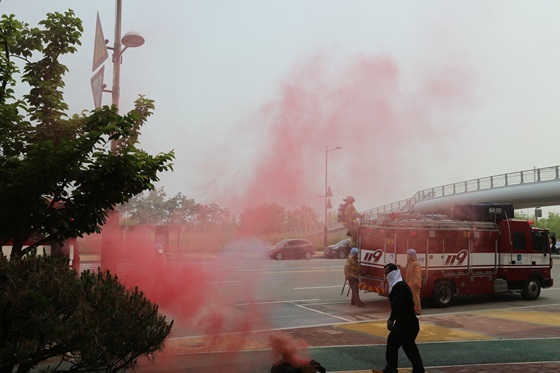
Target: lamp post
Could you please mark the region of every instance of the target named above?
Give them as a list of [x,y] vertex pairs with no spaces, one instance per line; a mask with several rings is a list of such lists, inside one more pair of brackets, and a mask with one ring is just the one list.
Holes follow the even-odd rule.
[[[113,80],[111,93],[112,95],[112,105],[116,106],[118,111],[120,95],[120,66],[122,62],[122,55],[127,48],[132,47],[138,47],[144,44],[144,39],[138,32],[128,32],[121,38],[122,0],[116,0],[114,42],[113,47],[106,47],[113,50],[112,62],[113,64]],[[116,209],[108,211],[105,229],[103,231],[101,253],[101,266],[102,270],[108,269],[112,271],[116,271],[115,241],[120,244],[118,227],[119,221],[119,214]],[[117,143],[113,138],[110,143],[110,152],[115,153],[117,149]]]
[[[131,47],[133,48],[138,47],[144,44],[144,39],[138,32],[128,32],[121,38],[122,1],[123,0],[116,0],[115,28],[113,52],[112,63],[113,61],[113,84],[111,94],[112,92],[112,104],[118,108],[120,96],[120,66],[122,62],[122,55],[127,48]],[[115,144],[112,140],[111,147],[111,151],[115,151]],[[124,45],[124,49],[120,48]]]
[[327,178],[328,174],[328,153],[331,151],[342,149],[342,147],[338,146],[334,148],[329,149],[327,145],[325,148],[325,182],[324,205],[324,247],[328,246],[327,245],[327,236],[328,228],[327,221],[328,199],[328,182]]

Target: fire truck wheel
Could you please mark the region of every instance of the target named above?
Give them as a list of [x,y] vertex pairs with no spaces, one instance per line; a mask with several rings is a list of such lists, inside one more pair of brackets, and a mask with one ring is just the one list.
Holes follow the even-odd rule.
[[539,280],[533,277],[531,278],[530,278],[524,283],[523,288],[521,294],[522,298],[526,300],[535,300],[539,297],[541,290],[541,288]]
[[453,300],[454,296],[454,290],[452,284],[447,281],[440,281],[435,287],[433,293],[433,301],[437,307],[444,308],[450,306]]
[[308,260],[312,258],[313,257],[313,253],[309,251],[306,251],[304,254],[304,258]]
[[274,255],[276,256],[274,256],[276,260],[281,260],[285,257],[284,256],[283,252],[279,251]]

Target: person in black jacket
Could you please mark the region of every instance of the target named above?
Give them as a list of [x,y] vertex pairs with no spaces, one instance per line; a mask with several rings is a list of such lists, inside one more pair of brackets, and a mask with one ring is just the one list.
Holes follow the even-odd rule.
[[398,373],[398,350],[402,346],[405,353],[412,364],[412,373],[425,373],[423,362],[416,344],[415,340],[419,332],[419,322],[414,309],[414,304],[412,292],[410,288],[402,278],[399,270],[394,263],[388,263],[384,268],[385,276],[389,287],[388,291],[391,304],[391,313],[387,323],[387,327],[390,332],[387,339],[386,358],[387,365],[383,371],[385,373]]

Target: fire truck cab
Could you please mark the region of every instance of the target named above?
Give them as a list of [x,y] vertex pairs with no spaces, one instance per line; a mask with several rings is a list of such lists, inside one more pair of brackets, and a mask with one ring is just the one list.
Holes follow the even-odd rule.
[[363,220],[358,230],[360,269],[360,289],[369,292],[375,292],[387,296],[383,268],[386,264],[391,262],[405,267],[407,260],[406,250],[410,248],[415,249],[422,268],[422,278],[421,299],[432,299],[437,307],[446,307],[450,305],[456,295],[490,294],[504,292],[519,292],[524,299],[533,300],[538,298],[542,289],[553,286],[551,275],[552,262],[548,229],[532,228],[531,222],[506,218],[494,215],[494,221],[480,221],[452,219],[442,215],[421,216],[413,213],[381,215],[375,220]]

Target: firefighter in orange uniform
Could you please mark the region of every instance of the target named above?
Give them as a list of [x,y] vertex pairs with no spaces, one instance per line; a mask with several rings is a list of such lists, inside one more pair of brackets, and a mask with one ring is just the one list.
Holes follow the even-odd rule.
[[343,207],[343,217],[341,220],[342,225],[348,229],[347,235],[351,237],[350,247],[357,247],[357,227],[354,219],[362,218],[365,216],[359,213],[353,204],[355,201],[354,197],[351,195],[342,200],[346,203],[340,207]]
[[359,250],[355,247],[350,250],[349,256],[345,264],[344,271],[345,279],[347,280],[352,293],[351,305],[361,307],[363,307],[367,304],[360,300],[359,293],[359,271],[360,265],[359,261],[357,257]]
[[400,271],[404,272],[405,276],[405,280],[411,289],[413,296],[414,308],[416,315],[421,315],[421,300],[420,296],[422,281],[421,269],[421,265],[417,258],[417,254],[415,250],[410,247],[407,251],[407,263],[405,268],[398,266]]

